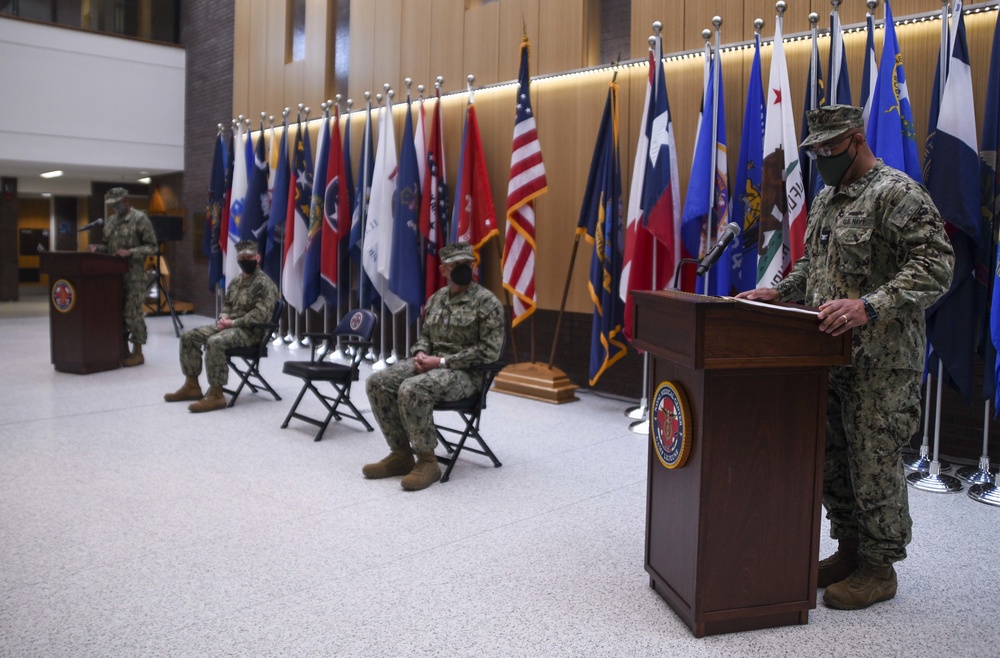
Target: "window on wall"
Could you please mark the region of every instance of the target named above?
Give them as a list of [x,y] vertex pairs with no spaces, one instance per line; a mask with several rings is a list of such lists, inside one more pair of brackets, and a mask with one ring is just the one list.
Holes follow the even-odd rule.
[[177,43],[179,36],[179,0],[0,0],[0,14],[42,21],[55,24],[114,34],[124,35],[150,41]]
[[306,8],[306,0],[286,0],[287,24],[286,41],[286,63],[305,60],[306,48],[305,20]]

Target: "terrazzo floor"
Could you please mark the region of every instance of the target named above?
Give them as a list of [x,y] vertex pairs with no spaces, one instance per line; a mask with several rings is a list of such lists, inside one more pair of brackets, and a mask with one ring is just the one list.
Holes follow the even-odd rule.
[[[820,601],[806,625],[696,639],[649,586],[643,563],[646,475],[646,439],[628,431],[623,402],[583,392],[575,404],[555,406],[492,393],[482,428],[504,465],[494,470],[484,458],[469,455],[457,465],[449,482],[415,494],[402,491],[397,480],[366,481],[359,467],[384,455],[383,438],[348,420],[330,427],[323,442],[313,443],[314,427],[293,420],[288,429],[279,429],[299,384],[281,373],[282,361],[303,354],[275,349],[262,368],[284,400],[244,393],[234,408],[197,416],[161,397],[182,383],[170,318],[150,318],[145,366],[84,376],[58,373],[50,366],[46,299],[28,296],[18,303],[0,303],[0,642],[0,656],[851,656],[1000,656],[999,509],[977,503],[965,496],[910,491],[915,531],[909,559],[898,565],[899,593],[894,600],[857,613],[829,610]],[[207,317],[182,316],[186,328],[205,324]],[[359,407],[371,415],[361,387],[356,388]],[[834,548],[824,537],[823,554]]]

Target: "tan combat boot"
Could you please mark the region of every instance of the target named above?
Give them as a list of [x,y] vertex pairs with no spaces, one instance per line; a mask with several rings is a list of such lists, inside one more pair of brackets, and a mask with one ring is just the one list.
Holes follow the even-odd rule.
[[200,400],[189,405],[189,411],[196,413],[212,411],[222,409],[226,407],[227,402],[223,394],[222,388],[218,386],[210,386],[204,397]]
[[142,352],[142,348],[140,344],[135,344],[133,352],[123,360],[122,367],[131,367],[140,365],[144,363],[144,358]]
[[828,607],[843,610],[857,610],[866,608],[878,602],[892,599],[897,591],[897,581],[896,574],[892,565],[878,566],[866,563],[862,561],[859,567],[853,574],[843,581],[830,585],[824,593],[823,600]]
[[422,490],[439,481],[441,476],[441,471],[434,451],[419,453],[416,465],[411,472],[402,479],[401,484],[402,488],[406,490],[413,491]]
[[817,587],[822,589],[847,578],[858,568],[860,561],[857,550],[857,540],[840,540],[838,549],[835,553],[819,562]]
[[362,471],[363,475],[369,479],[381,479],[394,476],[400,476],[409,474],[414,469],[414,458],[411,450],[408,448],[394,448],[388,456],[376,463],[368,464],[363,466]]
[[168,402],[187,401],[195,401],[199,400],[204,396],[197,377],[186,377],[183,386],[173,393],[168,393],[164,395],[164,400]]

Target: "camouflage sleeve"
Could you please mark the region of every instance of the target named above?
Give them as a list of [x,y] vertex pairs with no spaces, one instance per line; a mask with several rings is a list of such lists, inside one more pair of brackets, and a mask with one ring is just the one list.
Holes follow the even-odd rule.
[[783,278],[776,287],[779,293],[781,301],[790,302],[798,301],[805,298],[807,279],[810,266],[810,260],[807,246],[805,252],[800,259],[796,261],[788,275]]
[[[433,354],[433,346],[428,331],[429,328],[427,322],[422,322],[419,335],[417,341],[411,346],[410,353],[411,356],[415,355],[420,352],[427,354]],[[430,316],[430,311],[432,307],[438,303],[438,294],[436,293],[431,296],[426,306],[425,313],[425,318]]]
[[922,312],[940,298],[950,288],[954,267],[954,251],[945,231],[941,217],[928,194],[916,185],[913,189],[896,191],[893,207],[886,210],[885,229],[902,254],[902,267],[891,279],[877,289],[863,294],[878,314],[879,320]]
[[101,253],[105,254],[109,253],[108,245],[104,244],[95,244],[91,245],[94,247],[96,253]]
[[486,289],[482,288],[483,293],[482,297],[483,301],[478,310],[479,320],[479,340],[475,345],[447,358],[448,367],[454,369],[462,369],[467,368],[474,364],[496,361],[500,356],[505,340],[505,315],[503,307],[497,298]]
[[233,318],[233,326],[240,328],[249,328],[254,325],[266,323],[270,320],[277,300],[276,287],[268,280],[262,280],[250,291],[255,301],[248,311],[241,316]]
[[147,215],[142,213],[138,219],[136,228],[139,244],[129,249],[132,257],[143,258],[157,254],[159,248],[155,233],[152,224]]

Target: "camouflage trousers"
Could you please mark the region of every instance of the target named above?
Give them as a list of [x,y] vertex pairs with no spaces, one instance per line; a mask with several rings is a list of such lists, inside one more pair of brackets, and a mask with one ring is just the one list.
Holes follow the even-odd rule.
[[204,358],[209,386],[224,386],[228,380],[229,369],[225,354],[226,349],[232,347],[257,345],[259,339],[250,331],[240,328],[218,329],[213,325],[207,325],[184,332],[180,340],[180,361],[183,374],[189,377],[198,377],[202,369],[202,346],[206,357]]
[[126,333],[131,335],[131,341],[136,344],[142,345],[147,342],[147,328],[144,320],[143,305],[147,282],[145,271],[132,267],[124,276],[124,324]]
[[401,448],[411,445],[416,453],[432,452],[437,444],[437,435],[433,425],[433,405],[438,401],[453,401],[472,395],[478,390],[479,382],[478,376],[464,370],[436,369],[421,374],[417,372],[412,359],[407,359],[368,377],[366,384],[367,395],[374,415],[391,449]]
[[823,500],[831,526],[831,536],[836,539],[857,540],[861,557],[870,563],[883,566],[904,559],[911,536],[912,521],[909,513],[907,487],[903,469],[901,451],[918,429],[920,417],[920,372],[906,369],[885,369],[830,367]]

